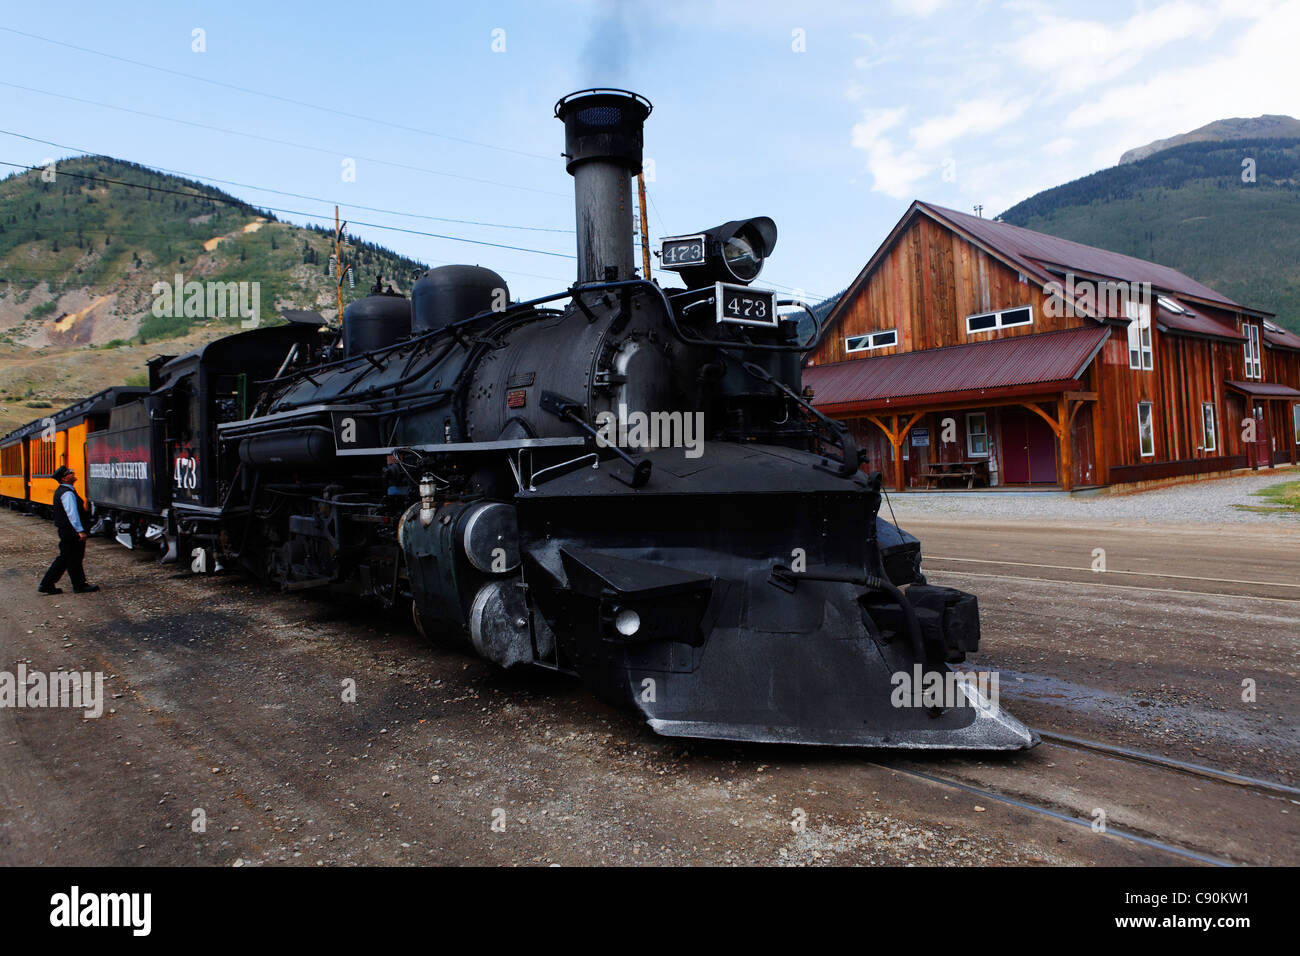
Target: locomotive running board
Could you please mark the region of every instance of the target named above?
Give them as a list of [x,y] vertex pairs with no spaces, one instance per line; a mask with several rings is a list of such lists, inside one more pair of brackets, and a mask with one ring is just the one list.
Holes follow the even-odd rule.
[[433,453],[442,452],[485,452],[547,447],[580,447],[588,442],[581,436],[569,437],[513,439],[478,442],[465,442],[441,444],[429,443],[401,446],[337,449],[336,454],[340,456],[375,455],[391,455],[401,448]]

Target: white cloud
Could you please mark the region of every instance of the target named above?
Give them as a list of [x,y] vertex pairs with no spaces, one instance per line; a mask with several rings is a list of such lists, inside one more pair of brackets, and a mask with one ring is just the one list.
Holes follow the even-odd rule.
[[872,189],[894,198],[908,198],[913,194],[915,185],[934,170],[935,164],[924,160],[910,149],[900,153],[888,133],[899,126],[906,112],[903,108],[863,110],[861,119],[853,126],[851,141],[854,148],[864,151],[867,155],[867,168],[874,178]]
[[924,18],[928,18],[948,6],[949,0],[891,0],[891,8],[895,14]]
[[1104,127],[1118,132],[1111,140],[1136,147],[1143,141],[1189,131],[1215,119],[1264,113],[1300,113],[1300,85],[1294,60],[1296,40],[1300,35],[1300,3],[1289,2],[1269,10],[1265,17],[1245,31],[1228,50],[1169,65],[1137,82],[1112,86],[1096,99],[1076,107],[1066,116],[1065,125],[1070,130]]
[[1049,75],[1057,96],[1078,93],[1111,80],[1138,67],[1160,65],[1163,48],[1187,39],[1208,40],[1229,21],[1244,18],[1256,18],[1267,12],[1268,2],[1245,4],[1230,0],[1208,3],[1189,0],[1172,0],[1137,12],[1120,22],[1061,17],[1054,13],[1037,13],[1038,26],[1013,42],[1014,56],[1022,65]]
[[[932,189],[953,204],[983,203],[986,209],[1002,208],[1037,190],[1057,185],[1114,164],[1124,150],[1228,117],[1278,113],[1300,115],[1300,76],[1294,44],[1300,36],[1300,0],[1132,0],[1131,15],[1107,18],[1082,2],[1068,10],[1027,0],[1005,0],[998,17],[981,20],[979,25],[1025,39],[1005,42],[971,33],[972,22],[937,17],[928,38],[938,45],[910,51],[907,83],[893,82],[891,71],[877,71],[874,83],[851,82],[848,100],[863,106],[873,100],[907,105],[861,111],[852,131],[852,146],[864,152],[874,191],[896,198],[911,198]],[[885,41],[858,34],[872,58],[899,50],[898,37]],[[938,176],[943,163],[954,159],[960,172],[955,182]],[[1011,29],[1011,19],[1019,20],[1020,34]]]
[[1050,156],[1057,157],[1066,155],[1076,149],[1078,144],[1074,138],[1066,136],[1062,136],[1054,139],[1043,145],[1043,152]]
[[947,146],[959,139],[974,134],[986,134],[996,131],[1016,120],[1024,114],[1030,102],[1027,98],[1009,100],[997,97],[987,97],[965,101],[960,104],[950,113],[932,118],[911,129],[911,137],[916,148],[924,152],[930,152]]

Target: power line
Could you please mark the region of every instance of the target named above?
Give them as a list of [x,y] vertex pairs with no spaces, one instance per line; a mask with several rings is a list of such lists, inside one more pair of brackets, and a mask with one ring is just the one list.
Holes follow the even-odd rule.
[[[139,184],[64,171],[63,175],[85,180],[193,198],[199,198],[256,211],[258,209],[315,219],[333,218],[322,214],[271,206],[257,206],[242,200],[228,199],[192,192],[185,192],[164,187]],[[567,259],[577,259],[574,255],[443,234],[434,233],[394,226],[355,220],[350,220],[350,224],[416,235],[490,247]],[[41,170],[45,167],[1,161],[0,165],[32,171]]]
[[[26,242],[43,242],[56,236],[69,237],[78,233],[105,235],[116,239],[138,239],[157,238],[183,247],[187,244],[201,244],[204,240],[194,237],[152,232],[129,232],[108,228],[78,226],[74,229],[32,229],[33,233],[41,233],[40,237],[20,240],[19,244]],[[6,265],[0,264],[0,281],[15,282],[14,273],[49,275],[65,275],[79,268],[76,262],[69,263],[66,268],[46,268],[10,262]],[[107,249],[115,260],[140,251],[130,243],[116,241],[110,246],[89,246],[81,252],[83,257]],[[408,259],[416,266],[456,264],[451,260],[436,259],[416,260],[381,246],[374,247],[395,258]],[[537,274],[518,270],[497,269],[501,274],[546,280],[563,284],[571,281],[557,276]],[[239,237],[222,237],[236,244]],[[295,228],[302,228],[290,223],[277,223]],[[2,235],[11,236],[13,231],[8,231]],[[79,247],[66,246],[64,251]],[[84,268],[93,268],[93,263]]]
[[[162,115],[21,85],[0,81],[1,86],[84,104],[225,134],[239,136],[338,157],[348,155],[345,151],[295,142],[169,116]],[[547,195],[564,196],[564,193],[473,177],[370,157],[359,154],[347,157],[380,165],[487,185]]]
[[[135,164],[159,171],[187,177],[196,180],[203,180],[280,195],[304,199],[351,208],[425,220],[514,230],[573,234],[575,230],[546,227],[523,226],[482,221],[441,217],[368,206],[279,190],[267,187],[227,180],[196,173],[162,167],[154,167],[141,163]],[[103,152],[54,142],[7,130],[0,129],[1,134],[62,149],[72,150],[87,155],[109,155]]]
[[259,96],[331,114],[459,143],[538,159],[551,160],[551,156],[449,135],[337,109],[233,84],[128,58],[7,27],[0,27],[5,32],[126,63],[139,67],[186,78],[251,95]]

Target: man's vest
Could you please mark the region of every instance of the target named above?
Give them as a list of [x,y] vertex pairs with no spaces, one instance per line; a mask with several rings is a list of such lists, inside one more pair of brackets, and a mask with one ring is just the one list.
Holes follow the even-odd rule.
[[82,503],[73,486],[68,484],[60,484],[55,493],[54,502],[54,520],[60,536],[69,537],[76,537],[78,533],[71,523],[67,513],[64,499],[67,495],[71,495],[75,504],[83,529],[89,531],[89,517]]

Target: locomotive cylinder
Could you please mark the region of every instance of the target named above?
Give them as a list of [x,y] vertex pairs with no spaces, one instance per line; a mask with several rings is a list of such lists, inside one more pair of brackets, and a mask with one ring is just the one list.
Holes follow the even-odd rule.
[[652,108],[648,100],[627,91],[600,89],[571,94],[556,103],[556,116],[565,123],[567,171],[574,176],[579,284],[634,278],[633,215],[630,177],[642,171],[643,125]]
[[245,465],[267,467],[300,466],[325,463],[334,459],[334,445],[331,430],[321,427],[293,434],[279,434],[250,437],[239,444],[239,458]]

